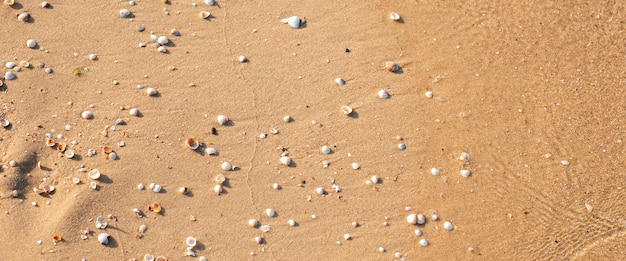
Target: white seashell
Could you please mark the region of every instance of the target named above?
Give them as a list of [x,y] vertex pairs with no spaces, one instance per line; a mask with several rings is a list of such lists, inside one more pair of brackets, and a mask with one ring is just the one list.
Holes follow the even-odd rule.
[[214,187],[214,190],[218,195],[222,193],[223,192],[223,188],[222,185],[218,184],[217,183]]
[[137,185],[137,189],[142,190],[146,189],[145,188],[145,185],[142,183],[140,183]]
[[341,110],[344,115],[350,115],[353,111],[353,109],[349,106],[346,105],[341,107]]
[[460,171],[461,176],[466,177],[464,178],[468,178],[471,174],[472,173],[468,170],[465,169],[461,170]]
[[408,223],[413,225],[417,224],[417,214],[409,214],[406,218],[406,219]]
[[149,96],[156,96],[158,93],[156,89],[154,88],[147,88],[146,90],[146,94]]
[[180,33],[178,29],[174,28],[170,30],[170,34],[174,35],[175,36],[180,36]]
[[187,237],[185,241],[188,247],[195,247],[197,243],[197,241],[194,237],[188,236],[190,237]]
[[80,183],[80,179],[78,178],[73,178],[72,181],[74,184],[79,184]]
[[27,47],[32,48],[36,48],[37,44],[38,43],[34,40],[32,39],[28,39],[26,43]]
[[258,228],[264,233],[266,233],[270,231],[271,229],[272,228],[268,225],[263,225]]
[[326,192],[322,187],[318,187],[317,189],[316,187],[316,193],[320,195],[322,195],[326,194]]
[[374,175],[372,177],[371,175],[371,180],[373,184],[378,184],[380,182],[380,178],[378,176]]
[[127,9],[120,9],[119,12],[119,16],[122,18],[126,18],[130,16],[131,12]]
[[13,0],[4,0],[4,5],[10,6],[14,5],[15,1]]
[[13,62],[8,62],[5,64],[6,68],[11,69],[15,67],[17,65]]
[[443,225],[443,226],[445,229],[450,231],[454,229],[454,227],[451,222],[447,221],[445,221]]
[[466,152],[462,152],[460,156],[459,155],[459,160],[464,161],[469,161],[470,159],[470,157],[468,153]]
[[287,166],[291,165],[292,161],[290,157],[286,156],[282,156],[280,159],[280,163]]
[[225,175],[221,174],[218,174],[215,178],[215,182],[220,185],[224,183],[226,179]]
[[204,256],[200,256],[198,259],[198,261],[208,261],[208,258]]
[[189,256],[194,257],[196,256],[196,253],[192,250],[188,250],[185,252],[185,256]]
[[156,42],[158,40],[158,36],[157,36],[153,34],[151,34],[150,37],[150,42]]
[[425,239],[421,239],[419,242],[420,245],[424,247],[428,246],[429,242]]
[[287,123],[291,122],[293,119],[288,115],[286,116],[284,116],[283,119],[284,122]]
[[392,61],[388,61],[384,64],[386,69],[391,72],[396,72],[400,70],[400,66],[396,63]]
[[356,170],[360,169],[360,164],[355,162],[353,163],[351,164],[353,165],[351,165],[354,170]]
[[386,252],[385,248],[383,247],[379,247],[378,251],[379,249],[379,252],[383,253]]
[[94,113],[90,111],[84,111],[81,113],[81,117],[85,119],[88,119],[89,120],[94,118]]
[[238,57],[238,59],[240,63],[244,63],[248,61],[248,58],[245,56],[242,55]]
[[71,159],[75,156],[75,152],[73,150],[69,149],[64,152],[64,156],[69,159]]
[[207,153],[209,155],[218,155],[218,153],[217,149],[210,147],[209,147],[205,149],[205,153]]
[[158,193],[162,190],[162,186],[158,184],[155,184],[153,188],[152,187],[153,192]]
[[344,239],[347,240],[351,240],[352,239],[351,235],[346,233],[345,235],[344,233]]
[[1,125],[6,128],[7,127],[11,124],[10,123],[9,121],[4,119],[0,119],[0,125]]
[[92,169],[88,174],[89,178],[90,178],[94,180],[96,180],[100,178],[101,174],[99,170],[97,169]]
[[415,217],[417,218],[416,223],[419,225],[423,225],[425,222],[425,216],[423,214],[419,214]]
[[255,242],[258,244],[263,244],[264,242],[264,238],[260,236],[256,236],[258,237],[255,237]]
[[344,82],[346,81],[340,78],[336,78],[335,81],[338,85],[342,86],[345,85],[346,82]]
[[440,171],[438,168],[432,168],[431,170],[431,174],[434,175],[439,175]]
[[221,166],[222,169],[226,171],[229,171],[233,169],[233,167],[231,163],[227,162],[223,162]]
[[432,98],[433,96],[433,92],[431,91],[427,91],[426,90],[425,95],[427,98]]
[[398,21],[400,19],[400,15],[398,13],[394,12],[393,12],[389,14],[389,18],[394,21]]
[[281,188],[281,187],[278,183],[274,183],[272,187],[276,190],[280,190]]
[[100,233],[98,236],[98,240],[101,244],[106,245],[110,242],[109,241],[110,234],[106,233]]
[[49,8],[51,5],[50,6],[49,2],[45,2],[45,1],[41,3],[41,7],[44,8]]
[[157,39],[157,43],[161,44],[162,45],[168,44],[169,43],[169,39],[165,36],[159,36]]
[[398,147],[400,150],[405,150],[406,149],[406,145],[404,143],[400,143],[399,142]]
[[145,256],[144,254],[144,261],[153,261],[155,260],[154,256],[150,254],[146,254]]
[[259,226],[260,224],[259,220],[255,219],[250,219],[248,222],[249,226],[253,227],[255,228]]
[[390,96],[388,92],[386,90],[382,89],[378,92],[378,96],[382,99],[386,99],[390,98]]
[[299,28],[303,23],[303,21],[297,16],[291,16],[291,17],[280,20],[284,23],[287,24],[293,28]]
[[157,49],[157,51],[163,53],[167,53],[167,48],[164,46],[159,46]]
[[289,226],[294,227],[298,224],[292,219],[288,220],[288,222]]
[[266,212],[265,210],[267,216],[272,217],[274,217],[276,215],[276,211],[270,208],[268,208],[267,210],[266,208]]
[[114,152],[112,152],[107,155],[106,154],[107,159],[116,160],[118,159],[118,157],[117,153],[113,151]]
[[90,188],[92,188],[94,190],[98,189],[97,188],[97,183],[94,181],[93,180],[90,184]]
[[98,59],[98,58],[96,54],[90,54],[88,58],[90,58],[88,59],[94,61]]
[[17,19],[24,22],[28,22],[30,18],[30,17],[29,13],[25,12],[21,13],[20,13],[17,18],[19,18]]
[[207,11],[201,11],[200,13],[200,17],[204,19],[208,19],[211,15],[211,13]]
[[99,216],[96,221],[96,228],[101,229],[105,229],[107,227],[107,223],[105,218],[101,216]]
[[439,218],[440,217],[436,214],[432,214],[431,218],[433,221],[437,221]]
[[207,5],[211,6],[215,5],[215,0],[204,0],[204,3]]
[[229,119],[227,116],[223,115],[218,115],[217,118],[217,122],[221,125],[226,125],[228,123]]
[[33,190],[36,194],[43,194],[44,192],[44,191],[36,187],[34,187]]
[[178,191],[179,191],[179,193],[184,195],[188,193],[189,192],[189,188],[185,187],[180,187]]
[[565,160],[561,160],[561,164],[564,166],[568,166],[570,164],[569,161]]
[[325,147],[324,145],[321,149],[322,153],[326,154],[330,154],[332,152],[330,148],[329,147],[325,145]]
[[16,75],[12,72],[8,71],[7,73],[6,71],[4,78],[7,80],[12,80],[16,78]]
[[144,224],[143,224],[139,226],[139,232],[143,233],[147,230],[147,226]]
[[132,108],[129,110],[129,114],[132,116],[138,116],[139,112],[138,109],[134,108]]
[[259,136],[260,139],[264,139],[267,138],[267,134],[265,133],[260,133]]
[[422,236],[423,234],[423,232],[419,229],[417,229],[413,232],[418,236]]

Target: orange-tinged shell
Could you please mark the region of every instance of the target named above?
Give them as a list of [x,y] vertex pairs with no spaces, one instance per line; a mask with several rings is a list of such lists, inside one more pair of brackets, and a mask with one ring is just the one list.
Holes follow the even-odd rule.
[[159,203],[155,203],[153,204],[148,206],[148,210],[158,213],[160,213],[162,209],[162,208]]
[[55,140],[51,138],[47,138],[46,141],[46,145],[50,147],[52,147],[56,145],[56,144]]
[[66,150],[67,146],[65,143],[59,143],[57,147],[57,150],[61,152],[64,152]]
[[399,70],[400,68],[400,66],[396,63],[392,61],[388,61],[386,62],[385,63],[385,68],[389,71],[391,72],[395,72]]
[[112,148],[108,146],[104,146],[103,149],[103,153],[108,154],[109,154],[114,151],[113,150]]
[[199,143],[197,138],[195,137],[188,137],[185,143],[189,148],[194,150],[198,148],[199,147]]
[[61,236],[59,235],[54,235],[53,238],[55,241],[59,242],[63,240]]

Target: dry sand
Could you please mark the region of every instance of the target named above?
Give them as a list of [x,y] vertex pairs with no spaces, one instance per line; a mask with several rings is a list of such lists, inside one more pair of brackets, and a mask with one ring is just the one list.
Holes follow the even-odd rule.
[[[449,1],[218,1],[218,6],[207,6],[201,1],[141,1],[130,7],[127,1],[51,1],[52,8],[42,9],[38,1],[17,1],[16,6],[0,8],[1,62],[28,60],[33,66],[16,73],[16,80],[6,80],[1,92],[2,116],[13,124],[1,130],[0,227],[0,260],[141,260],[146,253],[166,256],[171,260],[197,260],[184,256],[186,236],[197,237],[196,254],[214,260],[393,260],[397,251],[407,260],[617,260],[626,257],[624,225],[626,213],[624,135],[626,128],[624,6],[613,2],[535,1],[516,3]],[[45,133],[60,134],[77,154],[76,159],[66,159],[44,144]],[[220,150],[216,157],[186,149],[183,141],[192,135]],[[109,221],[110,245],[104,246],[97,242],[96,217],[117,216]],[[149,42],[150,32],[170,37],[169,53],[159,53]],[[87,175],[78,171],[82,167],[99,169],[103,174],[96,191],[89,188]],[[271,227],[262,246],[253,240],[264,233],[246,225],[252,217]],[[294,30],[279,20],[294,15],[306,18],[306,27]],[[213,192],[213,178],[221,172],[229,178],[222,196]],[[425,213],[428,222],[423,226],[409,225],[405,218],[410,213]],[[56,184],[55,194],[40,196],[32,189],[45,183]],[[295,163],[290,168],[279,164],[280,147],[286,148]],[[138,183],[159,183],[165,188],[161,193],[136,189]],[[401,64],[402,73],[389,73],[382,64],[390,59]],[[107,160],[101,150],[109,145],[119,154],[119,160]],[[119,117],[127,122],[105,136],[100,134]],[[161,95],[151,98],[135,86],[155,87]],[[215,118],[221,113],[231,118],[233,126],[219,126]],[[33,17],[29,23],[18,21],[14,15],[27,10]],[[382,177],[382,183],[371,187],[364,183],[372,174]],[[347,118],[339,110],[342,105],[352,105],[356,113]],[[147,211],[147,205],[157,202],[164,207],[162,214]],[[226,160],[239,167],[236,171],[222,171],[220,165]],[[86,120],[79,116],[83,110],[93,110],[96,119]],[[464,150],[472,157],[468,166],[457,159]],[[118,11],[127,7],[134,18],[119,18]],[[201,20],[197,14],[204,9],[212,13],[211,20]],[[27,38],[36,40],[41,50],[26,48]],[[386,88],[392,97],[382,101],[376,92]],[[323,145],[330,145],[335,153],[326,156],[319,151]],[[280,132],[261,140],[258,135],[274,128]],[[71,73],[77,67],[88,67],[82,78]],[[127,108],[139,108],[142,117],[130,117]],[[394,10],[403,18],[396,23],[387,17]],[[148,217],[138,219],[132,208],[141,208]],[[80,231],[89,228],[95,232],[82,241]],[[176,193],[181,185],[191,188],[188,196]],[[275,208],[278,217],[266,217],[265,208]],[[316,194],[315,187],[324,187],[329,193],[323,197]],[[446,219],[456,226],[451,232],[442,228]],[[141,239],[137,237],[140,224],[149,227]],[[461,168],[472,170],[469,179],[458,174]],[[339,87],[333,80],[341,76],[348,84]],[[343,189],[339,194],[333,190],[331,178]],[[428,238],[430,246],[419,247],[419,239]],[[429,219],[433,210],[442,218],[438,222]],[[437,177],[429,172],[433,166],[442,169]],[[238,55],[248,56],[249,62],[239,64]],[[288,114],[295,120],[286,124],[281,118]],[[63,241],[53,244],[53,235],[62,235]],[[300,225],[289,228],[287,220],[294,219]],[[86,156],[88,149],[98,150],[97,156]],[[353,170],[350,163],[360,162],[361,170]],[[435,94],[431,100],[423,95],[428,89]],[[55,71],[46,75],[40,63]],[[413,233],[417,227],[425,233],[420,238]],[[407,150],[398,150],[397,143],[405,142]],[[74,186],[72,177],[79,177],[83,183]],[[182,36],[168,35],[176,27]],[[98,54],[96,62],[88,59],[90,53]],[[271,189],[274,183],[282,184],[282,190]],[[342,239],[347,232],[353,240]],[[145,24],[145,33],[136,29]]]

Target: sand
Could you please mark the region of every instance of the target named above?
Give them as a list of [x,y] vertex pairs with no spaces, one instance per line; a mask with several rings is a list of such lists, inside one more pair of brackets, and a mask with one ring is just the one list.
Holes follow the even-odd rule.
[[[494,2],[436,1],[218,1],[218,6],[207,6],[201,1],[139,1],[132,7],[125,1],[51,1],[52,8],[42,9],[39,2],[19,1],[12,7],[0,7],[1,62],[28,60],[33,66],[16,73],[16,80],[4,80],[0,97],[3,118],[12,124],[1,130],[0,227],[0,260],[142,260],[147,253],[175,260],[197,260],[185,256],[185,237],[194,236],[198,241],[195,253],[213,260],[394,260],[398,251],[405,260],[617,260],[626,257],[624,146],[626,94],[624,90],[624,6],[613,2],[536,1],[502,4]],[[46,132],[76,152],[75,159],[60,157],[56,149],[45,146]],[[159,53],[149,40],[151,33],[169,36],[168,53]],[[78,171],[81,167],[102,171],[97,190],[90,189],[87,174]],[[307,19],[304,28],[293,29],[279,20],[294,15]],[[228,178],[221,196],[213,192],[214,177],[222,172]],[[424,213],[427,223],[419,227],[405,222],[410,213]],[[49,195],[37,195],[32,188],[52,183],[57,190]],[[197,137],[204,146],[195,152],[183,144],[188,137]],[[251,217],[272,228],[267,234],[246,224]],[[161,193],[137,189],[138,183],[163,185]],[[95,229],[96,217],[111,215],[106,230]],[[396,61],[402,71],[391,74],[383,67],[385,61]],[[119,156],[119,160],[106,159],[102,147],[110,145]],[[109,245],[100,245],[96,237],[101,231],[111,234]],[[284,150],[294,160],[291,166],[280,165],[279,159]],[[220,113],[232,119],[228,126],[220,126],[215,119]],[[27,11],[33,16],[30,22],[19,21],[14,14]],[[151,98],[138,85],[156,88],[160,95]],[[154,202],[164,206],[159,215],[146,209]],[[348,118],[339,111],[343,104],[355,109]],[[122,7],[131,10],[133,19],[118,17]],[[233,171],[220,170],[224,160],[238,167]],[[372,174],[383,179],[380,184],[366,185]],[[201,153],[208,146],[217,148],[219,156]],[[392,97],[383,101],[376,94],[385,88]],[[36,39],[39,49],[26,48],[27,39]],[[94,120],[81,118],[83,110],[93,110]],[[399,12],[401,21],[389,21],[389,12]],[[89,69],[79,77],[71,72],[80,66]],[[458,160],[462,151],[471,155],[469,163]],[[208,21],[198,17],[203,9],[213,15]],[[265,216],[265,209],[274,208],[278,214],[272,218]],[[140,208],[147,217],[139,219],[131,209]],[[86,240],[81,239],[81,231],[88,228],[93,231]],[[319,149],[326,144],[334,151],[326,156]],[[453,231],[443,230],[443,221],[453,222]],[[188,196],[176,193],[182,185],[190,189]],[[129,108],[138,108],[141,117],[129,116]],[[459,170],[470,169],[471,177],[463,178]],[[335,77],[347,80],[343,87],[335,84]],[[266,238],[262,246],[254,242],[257,235]],[[180,37],[168,34],[173,27],[182,33]],[[119,117],[127,123],[111,129]],[[422,237],[430,241],[426,248],[418,244]],[[328,193],[322,196],[314,190],[322,186]],[[245,55],[250,61],[240,64],[238,56]],[[89,148],[99,152],[93,157],[86,155]],[[360,170],[351,169],[352,162],[360,162]],[[287,220],[294,219],[299,225],[290,228]],[[147,232],[139,234],[139,225],[147,225]],[[438,176],[430,174],[433,167],[441,169]],[[98,54],[98,60],[88,60],[89,54]],[[73,177],[81,178],[81,184],[72,184]],[[421,237],[414,234],[416,227],[424,232]],[[63,236],[55,245],[53,235]],[[332,180],[342,191],[332,189]],[[433,91],[431,100],[423,93]],[[282,121],[289,114],[294,121]],[[435,212],[441,220],[430,219]],[[283,189],[271,188],[277,182]]]

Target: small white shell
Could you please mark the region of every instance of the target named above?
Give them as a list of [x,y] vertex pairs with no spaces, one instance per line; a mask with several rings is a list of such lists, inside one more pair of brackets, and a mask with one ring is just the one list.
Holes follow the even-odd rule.
[[134,108],[132,108],[129,110],[129,114],[132,116],[138,116],[139,112],[138,109]]
[[271,226],[267,225],[262,225],[258,228],[264,233],[266,233],[270,231],[271,230]]
[[146,189],[145,188],[145,185],[142,183],[140,183],[137,185],[137,189],[142,190]]
[[424,95],[428,98],[432,98],[433,96],[433,92],[431,91],[426,91]]
[[293,119],[288,115],[286,116],[284,116],[283,119],[284,122],[287,123],[291,122]]
[[459,155],[459,160],[464,161],[469,161],[470,159],[470,157],[468,153],[466,152],[462,152],[460,156]]
[[34,186],[33,191],[38,194],[43,194],[44,192],[43,190],[36,187],[35,188]]
[[349,106],[346,105],[341,107],[341,110],[344,115],[350,115],[353,111],[353,109]]
[[406,148],[406,145],[403,143],[399,143],[398,145],[398,149],[403,150],[407,149]]
[[355,162],[353,163],[351,164],[353,165],[351,165],[354,170],[356,170],[360,169],[360,164]]
[[159,46],[157,49],[158,52],[163,53],[167,53],[167,48],[164,46]]
[[275,183],[271,186],[276,190],[280,190],[281,188],[281,186],[277,183]]
[[255,242],[258,244],[263,244],[264,242],[264,238],[260,236],[256,236],[258,237],[255,237]]
[[378,92],[378,96],[382,99],[386,99],[390,98],[390,96],[388,92],[386,90],[382,89]]
[[75,152],[73,150],[69,149],[68,149],[64,152],[64,156],[69,159],[71,159],[75,156]]
[[25,12],[18,14],[18,20],[25,22],[29,22],[28,21],[30,17],[29,13]]
[[425,216],[423,214],[419,214],[415,217],[417,218],[416,223],[420,225],[423,225],[425,222]]
[[290,157],[286,156],[282,156],[280,159],[280,163],[287,166],[291,165],[292,161]]
[[260,224],[259,220],[255,219],[251,219],[248,221],[248,225],[255,228],[259,226]]
[[413,232],[418,236],[422,236],[423,234],[423,232],[419,229],[417,229]]
[[12,72],[8,71],[7,73],[6,71],[4,78],[7,80],[12,80],[16,78],[16,75]]
[[101,244],[106,245],[110,242],[109,241],[110,234],[106,233],[100,233],[97,238],[98,238],[98,240]]
[[168,44],[169,43],[169,39],[165,36],[159,36],[157,39],[157,43],[161,44],[162,45]]
[[154,261],[155,259],[153,255],[149,254],[145,254],[144,257],[144,261]]
[[372,175],[374,176],[371,176],[371,180],[373,184],[378,184],[380,182],[380,178],[376,175]]
[[199,148],[200,144],[200,142],[198,142],[198,139],[194,137],[190,137],[186,139],[185,143],[187,147],[193,150],[195,150]]
[[447,221],[445,221],[443,225],[444,229],[448,230],[450,231],[454,229],[454,227],[451,222]]
[[158,93],[156,89],[154,88],[147,88],[146,90],[146,94],[149,96],[156,96]]
[[231,163],[227,162],[223,162],[221,166],[222,169],[226,171],[229,171],[233,169],[233,167]]
[[342,86],[345,85],[346,81],[341,78],[336,78],[335,81],[338,85]]
[[188,236],[190,237],[187,237],[185,241],[188,247],[195,247],[197,243],[197,241],[194,237]]
[[214,187],[214,190],[218,195],[222,193],[223,191],[222,185],[218,184],[217,183]]
[[302,23],[301,19],[297,16],[291,16],[291,17],[284,19],[280,20],[284,23],[287,24],[293,28],[297,28],[296,29],[300,27]]
[[324,145],[321,149],[322,153],[326,154],[330,154],[332,152],[329,146]]
[[431,218],[434,222],[435,221],[439,220],[439,216],[436,214],[432,214]]
[[217,122],[221,125],[226,125],[228,123],[229,119],[227,116],[223,115],[218,115],[217,118]]
[[437,168],[432,168],[431,170],[431,174],[434,175],[438,175],[440,172],[441,171]]
[[96,54],[90,54],[88,58],[90,58],[88,59],[94,61],[98,59],[98,58]]
[[224,183],[226,179],[225,175],[222,174],[218,174],[215,178],[215,183],[220,184],[220,185]]
[[298,224],[292,219],[288,220],[288,222],[289,226],[294,227]]
[[276,211],[270,208],[267,208],[265,212],[267,216],[272,217],[274,217],[276,215]]
[[92,169],[88,174],[89,178],[90,178],[94,180],[96,180],[100,178],[101,174],[99,170],[97,169]]
[[41,3],[41,7],[44,8],[49,8],[50,6],[49,2],[44,1],[44,2]]
[[205,150],[205,154],[206,153],[209,155],[218,155],[218,153],[217,149],[211,147],[207,147]]
[[468,178],[471,174],[472,173],[468,170],[465,169],[461,170],[460,171],[461,176],[466,177],[464,178]]
[[94,181],[92,181],[89,186],[94,190],[98,189],[97,188],[97,183]]
[[242,55],[238,57],[238,59],[240,63],[244,63],[248,61],[248,58],[245,56]]
[[413,225],[417,224],[418,220],[417,214],[409,214],[406,219],[408,223]]
[[79,184],[81,182],[79,178],[73,178],[72,181],[74,184]]
[[400,19],[400,15],[399,14],[395,12],[391,12],[389,15],[389,19],[393,20],[394,21],[398,21]]
[[131,12],[127,9],[120,9],[119,12],[119,16],[122,18],[126,18],[130,16]]
[[211,6],[215,5],[215,0],[204,0],[204,3],[207,5]]
[[424,247],[428,246],[429,243],[428,240],[427,240],[423,238],[423,240],[422,238],[419,242],[420,245]]
[[5,64],[6,68],[11,69],[15,67],[17,65],[13,62],[8,62]]
[[4,119],[0,119],[0,125],[1,125],[6,128],[7,127],[11,124],[10,123],[9,121]]
[[28,39],[26,43],[27,47],[32,48],[36,48],[37,44],[38,43],[34,40],[32,39]]
[[114,152],[112,152],[107,155],[107,159],[116,160],[118,159],[118,157],[117,153],[113,151]]
[[161,191],[162,187],[161,185],[157,184],[155,184],[153,188],[152,187],[153,192],[158,193]]
[[319,187],[316,188],[316,193],[320,195],[322,195],[326,194],[326,191],[323,189],[325,188]]
[[189,188],[185,187],[180,187],[178,191],[179,191],[179,193],[184,195],[188,193],[189,192]]
[[400,66],[396,63],[392,61],[388,61],[384,64],[386,69],[391,72],[396,72],[400,70]]
[[96,228],[101,229],[105,229],[107,227],[107,223],[105,218],[101,216],[99,216],[96,221]]
[[347,240],[351,240],[352,239],[351,235],[346,233],[345,235],[344,233],[344,239]]
[[144,224],[143,224],[139,226],[139,230],[141,233],[145,233],[146,229],[147,231],[147,226]]

